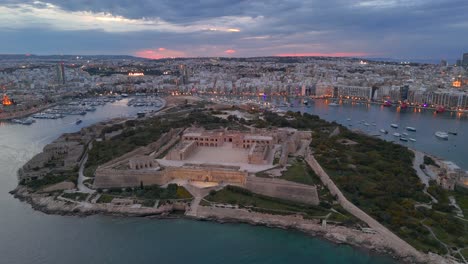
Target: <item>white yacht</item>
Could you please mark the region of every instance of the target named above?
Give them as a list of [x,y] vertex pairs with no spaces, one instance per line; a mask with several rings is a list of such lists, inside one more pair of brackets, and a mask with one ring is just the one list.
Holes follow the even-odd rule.
[[395,133],[397,132],[393,133],[393,136],[397,137],[401,137],[401,134],[399,133]]
[[435,131],[435,136],[440,139],[447,140],[448,140],[448,133],[439,131],[437,131],[436,133]]
[[406,130],[414,132],[416,132],[416,128],[412,127],[408,127],[410,126],[406,127]]
[[386,134],[388,134],[388,131],[384,129],[380,129],[380,132]]
[[393,128],[398,128],[399,127],[398,124],[391,123],[393,124],[389,125]]

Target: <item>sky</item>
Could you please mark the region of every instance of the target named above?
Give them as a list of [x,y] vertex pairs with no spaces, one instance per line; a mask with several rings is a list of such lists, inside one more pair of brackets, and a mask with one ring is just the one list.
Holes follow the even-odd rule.
[[214,57],[293,56],[333,56],[424,59],[459,59],[463,52],[468,52],[468,0],[289,0],[285,1],[273,0],[54,0],[33,1],[24,0],[0,0],[0,54],[22,54],[131,55],[154,59],[172,57]]

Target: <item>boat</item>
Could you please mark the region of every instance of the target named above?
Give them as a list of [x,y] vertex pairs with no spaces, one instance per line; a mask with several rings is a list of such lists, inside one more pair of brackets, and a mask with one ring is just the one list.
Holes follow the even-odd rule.
[[347,121],[351,121],[351,118],[347,118]]
[[407,142],[408,140],[408,139],[404,137],[400,137],[400,141],[402,141]]
[[459,134],[456,132],[448,132],[448,134],[455,135]]
[[75,123],[77,125],[83,122],[82,121],[81,119],[77,119]]
[[410,141],[415,142],[416,142],[416,139],[412,138],[408,138]]
[[383,105],[385,107],[391,107],[392,106],[392,102],[388,100],[384,102]]
[[327,105],[329,106],[339,106],[339,104],[335,102],[332,102]]
[[435,131],[435,136],[440,139],[447,140],[448,140],[448,133],[439,131],[437,131],[436,133]]
[[146,113],[145,111],[141,111],[137,112],[137,117],[142,118],[140,117],[145,117]]
[[441,113],[445,112],[445,107],[443,106],[438,106],[436,109],[436,113]]
[[90,111],[88,112],[95,111],[96,111],[96,108],[92,106],[90,106],[86,108],[85,111]]
[[35,120],[29,117],[27,118],[20,121],[22,121],[21,124],[26,125],[31,125],[31,124],[36,122]]
[[414,132],[416,131],[416,128],[412,127],[406,127],[406,130]]
[[393,128],[398,128],[399,127],[398,124],[391,123],[393,124],[389,125]]
[[388,134],[388,131],[384,129],[380,129],[380,132],[386,134]]
[[365,122],[364,121],[363,125],[367,126],[371,125],[369,123]]
[[308,105],[308,101],[306,100],[304,100],[303,103],[304,105]]
[[402,135],[408,136],[409,134],[405,132],[403,132]]
[[393,136],[397,137],[401,137],[401,134],[399,133],[395,133],[397,132],[393,133]]

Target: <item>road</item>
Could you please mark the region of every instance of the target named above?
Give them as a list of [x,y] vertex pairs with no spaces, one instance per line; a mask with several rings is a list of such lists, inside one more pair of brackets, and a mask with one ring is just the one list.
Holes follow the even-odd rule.
[[77,187],[79,192],[86,193],[93,193],[96,191],[94,190],[93,190],[84,185],[83,181],[84,182],[87,179],[91,179],[88,177],[84,176],[84,167],[88,158],[88,154],[86,153],[84,157],[80,162],[79,175],[77,182]]

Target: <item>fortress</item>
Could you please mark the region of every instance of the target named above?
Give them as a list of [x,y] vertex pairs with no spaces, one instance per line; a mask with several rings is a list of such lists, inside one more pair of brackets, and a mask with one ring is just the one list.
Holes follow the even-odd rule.
[[[288,155],[296,153],[299,149],[303,140],[309,140],[311,136],[310,132],[299,131],[292,129],[285,129],[267,130],[253,129],[247,132],[222,129],[208,131],[201,128],[191,127],[184,130],[180,129],[175,129],[164,135],[157,141],[145,147],[142,147],[98,167],[96,171],[94,184],[95,188],[133,187],[142,185],[164,185],[171,182],[199,183],[210,183],[214,185],[237,185],[261,194],[310,203],[318,205],[318,198],[315,186],[305,185],[277,179],[267,179],[255,177],[255,173],[286,164]],[[273,164],[275,159],[278,164]]]

